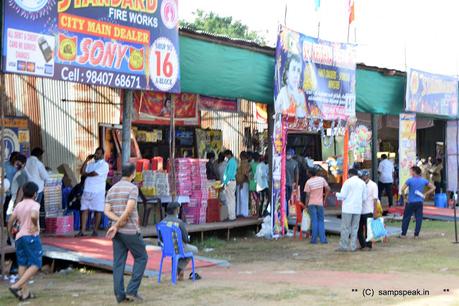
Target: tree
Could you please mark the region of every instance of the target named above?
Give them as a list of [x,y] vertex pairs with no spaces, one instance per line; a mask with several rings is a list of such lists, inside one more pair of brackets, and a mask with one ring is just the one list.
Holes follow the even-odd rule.
[[232,38],[250,40],[262,45],[266,44],[265,38],[254,31],[250,31],[247,25],[244,24],[237,20],[235,20],[231,17],[222,17],[212,12],[205,12],[202,10],[198,10],[193,13],[195,17],[194,21],[190,22],[185,21],[181,21],[181,26],[194,30],[202,31],[214,34],[224,35]]

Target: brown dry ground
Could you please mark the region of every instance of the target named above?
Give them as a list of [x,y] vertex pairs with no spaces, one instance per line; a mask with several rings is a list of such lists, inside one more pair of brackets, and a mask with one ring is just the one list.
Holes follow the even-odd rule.
[[[204,279],[193,283],[189,281],[182,282],[175,286],[171,285],[169,275],[165,276],[161,285],[154,279],[144,279],[140,292],[146,298],[145,305],[228,305],[232,306],[253,305],[459,305],[459,246],[451,243],[454,237],[453,223],[426,221],[423,225],[422,240],[391,238],[387,244],[378,244],[373,252],[335,253],[338,237],[329,237],[330,245],[311,245],[304,241],[286,239],[271,241],[254,238],[252,234],[241,235],[229,242],[211,237],[198,246],[202,249],[213,247],[213,251],[201,255],[228,260],[231,264],[230,268],[214,267],[199,270]],[[84,269],[77,269],[67,274],[39,274],[32,286],[39,298],[23,305],[115,305],[112,290],[112,275],[106,272]],[[379,295],[379,290],[429,290],[429,296],[399,297]],[[17,305],[17,301],[8,293],[6,282],[0,285],[0,305]],[[375,296],[364,297],[364,293],[371,294]],[[399,222],[390,224],[399,227]]]

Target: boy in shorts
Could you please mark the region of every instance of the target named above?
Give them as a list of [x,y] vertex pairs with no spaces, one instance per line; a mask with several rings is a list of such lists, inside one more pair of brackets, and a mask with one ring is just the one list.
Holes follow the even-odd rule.
[[39,235],[40,231],[39,222],[39,218],[40,204],[35,201],[38,194],[38,186],[32,182],[28,182],[23,187],[23,200],[16,205],[8,223],[8,230],[15,239],[17,260],[19,268],[20,279],[9,288],[12,294],[21,301],[23,301],[34,298],[34,294],[30,292],[27,285],[30,279],[39,271],[42,266],[42,258],[43,252]]

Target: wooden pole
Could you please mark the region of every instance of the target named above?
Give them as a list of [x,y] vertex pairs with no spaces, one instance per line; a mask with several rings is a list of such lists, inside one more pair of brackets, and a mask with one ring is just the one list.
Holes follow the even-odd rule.
[[125,90],[123,100],[123,111],[122,134],[122,165],[129,163],[130,158],[131,154],[131,132],[132,122],[133,100],[133,91],[129,90]]
[[372,147],[371,145],[372,151],[372,178],[374,182],[378,182],[378,175],[377,171],[378,167],[377,154],[379,150],[378,141],[378,116],[374,114],[371,114],[371,119],[372,139]]
[[166,99],[171,99],[170,123],[170,138],[169,136],[170,158],[169,160],[170,164],[170,173],[171,177],[170,182],[171,182],[170,191],[172,197],[172,201],[175,201],[177,196],[176,189],[175,163],[176,140],[175,123],[175,98],[168,94]]
[[0,83],[0,129],[1,127],[0,136],[0,161],[1,165],[0,169],[0,254],[0,258],[1,272],[2,280],[4,275],[6,275],[4,270],[5,266],[5,237],[4,232],[5,228],[4,215],[4,196],[5,192],[4,187],[4,173],[5,169],[3,168],[5,156],[4,132],[4,128],[5,122],[4,123],[5,112],[6,96],[5,87],[4,76],[2,73],[0,76],[1,85]]

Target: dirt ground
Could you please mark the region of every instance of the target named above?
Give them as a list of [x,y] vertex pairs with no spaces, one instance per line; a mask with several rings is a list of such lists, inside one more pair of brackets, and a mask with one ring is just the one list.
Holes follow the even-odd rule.
[[[453,223],[425,221],[421,240],[392,238],[385,244],[379,243],[372,252],[338,253],[333,250],[337,247],[338,236],[330,236],[328,245],[310,245],[306,239],[302,241],[289,239],[270,241],[255,238],[251,232],[241,235],[229,242],[214,238],[210,238],[199,244],[200,250],[212,248],[211,252],[203,252],[199,255],[228,260],[231,265],[227,268],[217,267],[200,269],[203,280],[194,282],[184,281],[175,286],[170,283],[170,275],[164,276],[161,284],[157,284],[156,279],[144,279],[140,292],[145,298],[145,305],[292,305],[459,305],[459,245],[450,243],[454,237]],[[35,278],[32,288],[39,298],[24,305],[115,305],[112,286],[112,275],[106,272],[84,269],[76,269],[69,273],[41,274]],[[0,305],[18,305],[17,301],[8,293],[6,282],[0,286]],[[423,296],[392,296],[396,292],[387,290],[405,290],[405,294],[411,293],[424,294]],[[392,223],[393,227],[400,223]]]

